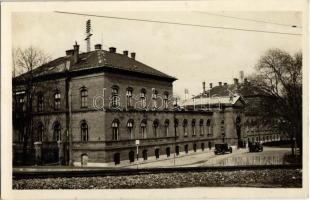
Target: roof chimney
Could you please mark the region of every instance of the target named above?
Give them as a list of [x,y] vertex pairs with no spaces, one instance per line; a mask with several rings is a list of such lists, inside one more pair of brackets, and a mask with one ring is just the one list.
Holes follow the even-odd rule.
[[206,91],[205,84],[205,81],[202,82],[203,90],[203,95]]
[[135,59],[136,53],[134,52],[131,53],[131,58],[134,59]]
[[210,89],[212,89],[212,83],[209,83]]
[[109,50],[110,53],[116,53],[116,48],[114,47],[110,47]]
[[74,52],[73,56],[74,58],[74,64],[76,64],[78,62],[79,58],[79,46],[76,41],[74,47]]
[[242,83],[244,79],[244,71],[241,71],[239,72],[240,80]]
[[128,51],[126,50],[124,50],[123,53],[125,56],[128,56]]
[[222,82],[218,82],[220,87],[221,85],[222,87]]
[[238,85],[238,79],[236,78],[234,78],[234,85]]
[[227,86],[227,82],[226,83],[225,81],[224,86]]
[[68,50],[66,52],[67,57],[68,56],[72,56],[74,54],[74,50],[72,49]]
[[95,50],[101,50],[102,49],[102,45],[101,44],[97,44],[93,47],[95,47]]

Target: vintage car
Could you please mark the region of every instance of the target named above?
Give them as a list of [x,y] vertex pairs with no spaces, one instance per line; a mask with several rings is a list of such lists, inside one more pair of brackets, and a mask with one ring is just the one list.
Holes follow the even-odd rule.
[[252,142],[254,143],[249,143],[249,152],[262,152],[263,150],[263,145],[259,142]]
[[225,154],[227,152],[232,153],[232,147],[229,147],[227,143],[218,143],[220,144],[215,144],[215,149],[214,151],[215,155],[220,154]]

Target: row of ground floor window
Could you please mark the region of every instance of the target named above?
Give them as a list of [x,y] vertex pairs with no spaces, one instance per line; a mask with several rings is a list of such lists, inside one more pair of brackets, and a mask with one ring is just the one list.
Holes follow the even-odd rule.
[[[162,149],[158,148],[153,148],[152,150],[148,149],[143,149],[142,151],[142,155],[136,155],[136,153],[134,150],[130,150],[128,153],[128,159],[130,163],[135,162],[135,160],[139,158],[139,157],[143,158],[144,161],[148,160],[148,158],[149,154],[155,156],[155,159],[159,159],[161,155],[167,158],[169,158],[170,157],[172,153],[171,148],[173,147],[167,147]],[[207,144],[208,146],[206,147],[206,144],[205,143],[195,144],[197,143],[192,144],[192,147],[189,146],[189,144],[185,144],[184,146],[178,145],[175,146],[175,152],[176,156],[180,156],[179,155],[182,150],[181,148],[183,147],[185,149],[183,149],[186,155],[187,154],[189,153],[189,149],[192,149],[194,153],[195,152],[199,149],[204,152],[205,148],[211,149],[213,144],[211,143],[213,142],[208,142]],[[113,161],[115,165],[116,165],[120,164],[121,160],[121,153],[117,152],[113,154]],[[83,158],[82,161],[83,163]]]

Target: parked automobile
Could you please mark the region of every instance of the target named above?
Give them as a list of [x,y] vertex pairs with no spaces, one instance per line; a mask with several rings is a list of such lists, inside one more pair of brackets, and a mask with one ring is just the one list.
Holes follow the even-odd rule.
[[225,154],[227,152],[232,153],[232,147],[229,147],[227,143],[218,143],[220,144],[215,144],[215,152],[214,150],[215,155],[220,154]]
[[254,143],[249,143],[249,152],[262,152],[263,150],[263,145],[259,142],[252,142]]

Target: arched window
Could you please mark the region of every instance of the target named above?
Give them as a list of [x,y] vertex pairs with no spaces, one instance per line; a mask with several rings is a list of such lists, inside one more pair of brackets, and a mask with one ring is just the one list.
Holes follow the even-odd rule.
[[200,135],[204,135],[204,125],[203,127],[204,124],[203,119],[200,119],[199,124],[199,133]]
[[44,97],[42,93],[39,93],[37,97],[37,108],[38,112],[42,112],[44,109]]
[[54,95],[54,108],[55,110],[59,110],[60,109],[61,97],[60,92],[57,90]]
[[164,93],[163,103],[164,109],[168,109],[168,102],[169,94],[166,90]]
[[43,141],[44,131],[44,126],[42,122],[39,122],[37,128],[37,134],[35,140],[36,141],[42,142]]
[[157,105],[158,91],[154,89],[156,88],[152,88],[152,94],[153,108],[156,109],[157,107]]
[[119,122],[116,118],[112,123],[112,140],[119,140]]
[[143,90],[142,88],[140,94],[141,106],[142,108],[146,108],[146,91],[143,87]]
[[196,121],[194,118],[192,121],[192,135],[195,136],[196,136]]
[[54,123],[53,130],[53,141],[61,141],[61,126],[59,122],[58,121]]
[[83,120],[80,125],[81,135],[81,141],[83,142],[87,142],[89,138],[88,131],[88,126],[86,122],[86,121]]
[[167,138],[169,135],[169,119],[166,119],[165,122],[164,126],[165,124],[165,134]]
[[81,108],[87,108],[88,104],[88,91],[84,86],[80,91],[81,104]]
[[128,89],[127,87],[126,94],[127,108],[132,108],[132,98],[133,90],[130,86]]
[[158,136],[158,129],[159,123],[158,119],[155,119],[153,123],[153,129],[154,137],[157,138]]
[[183,129],[184,137],[187,137],[188,135],[188,123],[187,119],[184,119],[183,122]]
[[131,118],[129,121],[128,119],[127,126],[128,134],[130,139],[131,139],[135,138],[133,136],[133,126],[134,122]]
[[112,100],[111,104],[112,108],[116,108],[120,106],[119,90],[119,87],[117,86],[113,86],[111,89],[111,100]]
[[140,125],[141,132],[141,136],[143,139],[147,138],[147,122],[144,118],[144,121],[143,119]]

